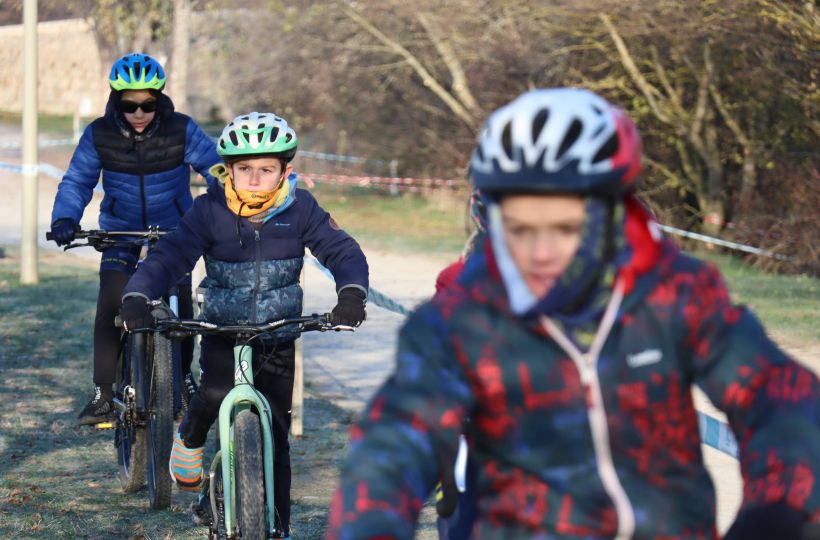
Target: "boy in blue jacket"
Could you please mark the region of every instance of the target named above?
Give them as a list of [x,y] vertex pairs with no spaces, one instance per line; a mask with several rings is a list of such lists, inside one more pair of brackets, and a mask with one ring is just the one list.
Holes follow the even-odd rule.
[[[212,182],[208,169],[220,161],[213,142],[190,117],[174,111],[174,104],[162,91],[166,82],[165,72],[159,62],[147,54],[131,53],[114,62],[109,77],[111,91],[104,116],[95,120],[85,129],[65,175],[59,185],[53,208],[51,234],[58,245],[67,245],[73,241],[85,208],[90,201],[101,174],[105,194],[100,207],[99,225],[106,230],[144,230],[152,226],[167,229],[174,228],[193,200],[190,190],[190,166]],[[111,401],[121,331],[113,325],[123,288],[136,267],[140,247],[112,247],[101,254],[100,285],[94,331],[94,361],[93,378],[96,393],[79,415],[80,425],[90,425],[109,420],[114,413]],[[180,316],[192,316],[190,277],[179,283]],[[188,387],[191,383],[190,368],[193,352],[193,338],[182,344],[182,367]]]
[[[308,191],[297,189],[291,161],[297,151],[297,136],[284,119],[273,114],[255,112],[235,118],[224,130],[216,146],[225,163],[211,169],[222,185],[211,187],[205,195],[198,197],[175,231],[162,238],[125,287],[121,315],[127,329],[150,327],[153,323],[148,300],[159,298],[169,285],[191,270],[198,258],[204,255],[207,276],[200,285],[205,291],[203,319],[219,324],[258,323],[301,315],[303,292],[299,284],[305,246],[334,274],[339,302],[332,312],[334,324],[358,326],[365,318],[365,304],[368,286],[368,264],[357,242],[340,228]],[[220,403],[233,386],[233,340],[218,336],[204,336],[201,343],[202,381],[176,436],[171,457],[171,475],[182,489],[197,489],[203,478],[202,455],[208,430],[217,417]],[[271,404],[275,447],[274,480],[277,538],[289,538],[290,490],[289,431],[296,333],[290,328],[277,331],[277,346],[271,353],[256,345],[254,364],[260,368],[254,382]]]

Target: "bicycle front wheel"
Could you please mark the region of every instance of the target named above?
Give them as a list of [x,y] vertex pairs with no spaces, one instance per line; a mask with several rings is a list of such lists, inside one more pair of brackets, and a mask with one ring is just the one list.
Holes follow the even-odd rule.
[[149,397],[146,416],[148,457],[147,470],[147,479],[150,505],[152,509],[163,509],[170,506],[172,485],[169,469],[169,461],[173,439],[174,417],[173,387],[172,345],[169,340],[156,332],[152,337],[151,372],[145,379]]
[[236,476],[236,502],[235,506],[240,535],[243,540],[252,539],[266,540],[267,536],[266,513],[264,482],[262,438],[259,417],[248,409],[239,413],[236,417],[234,425],[234,453]]
[[117,396],[125,406],[125,410],[118,410],[115,432],[115,445],[117,452],[120,484],[124,492],[129,493],[138,491],[144,486],[146,475],[146,442],[145,429],[141,426],[135,403],[136,393],[134,385],[141,379],[139,373],[142,369],[142,358],[145,352],[145,334],[128,334],[118,360],[116,387]]

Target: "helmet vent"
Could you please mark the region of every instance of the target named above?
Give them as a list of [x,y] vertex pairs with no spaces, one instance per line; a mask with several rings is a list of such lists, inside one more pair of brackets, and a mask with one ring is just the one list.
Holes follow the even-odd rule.
[[613,133],[611,137],[607,141],[598,151],[592,159],[592,163],[597,163],[606,159],[610,158],[616,154],[619,146],[619,141],[616,133]]
[[293,138],[291,134],[289,133],[287,133],[285,139],[286,142],[290,142],[292,139]]
[[279,132],[279,128],[278,127],[274,127],[271,132],[270,140],[273,142],[277,140]]
[[139,62],[135,62],[134,67],[134,71],[138,78],[142,68],[142,64]]
[[540,134],[549,117],[549,109],[543,109],[537,113],[533,121],[532,128],[532,140],[534,144],[537,141]]
[[512,138],[511,131],[511,123],[507,123],[504,128],[502,132],[502,146],[508,158],[512,160],[513,158]]
[[555,159],[561,159],[562,157],[577,140],[581,133],[583,127],[580,121],[574,118],[565,136],[560,145]]
[[238,146],[239,145],[239,141],[237,136],[235,132],[231,131],[230,133],[229,131],[229,137],[231,141],[234,146]]

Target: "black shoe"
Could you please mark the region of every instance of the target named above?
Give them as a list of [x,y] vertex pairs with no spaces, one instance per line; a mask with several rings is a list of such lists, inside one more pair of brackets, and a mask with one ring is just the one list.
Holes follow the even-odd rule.
[[113,406],[110,399],[102,396],[99,386],[97,387],[94,396],[84,408],[79,415],[78,420],[78,425],[93,425],[114,420],[115,418]]
[[210,527],[213,521],[212,517],[210,499],[206,490],[200,492],[197,500],[191,503],[191,514],[194,524],[201,526],[208,526]]

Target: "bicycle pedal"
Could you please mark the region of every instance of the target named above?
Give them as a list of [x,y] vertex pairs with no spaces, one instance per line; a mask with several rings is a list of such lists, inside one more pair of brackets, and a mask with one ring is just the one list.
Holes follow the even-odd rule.
[[114,429],[114,426],[115,428],[114,422],[110,421],[108,422],[102,422],[94,425],[95,429],[99,430],[103,430]]

